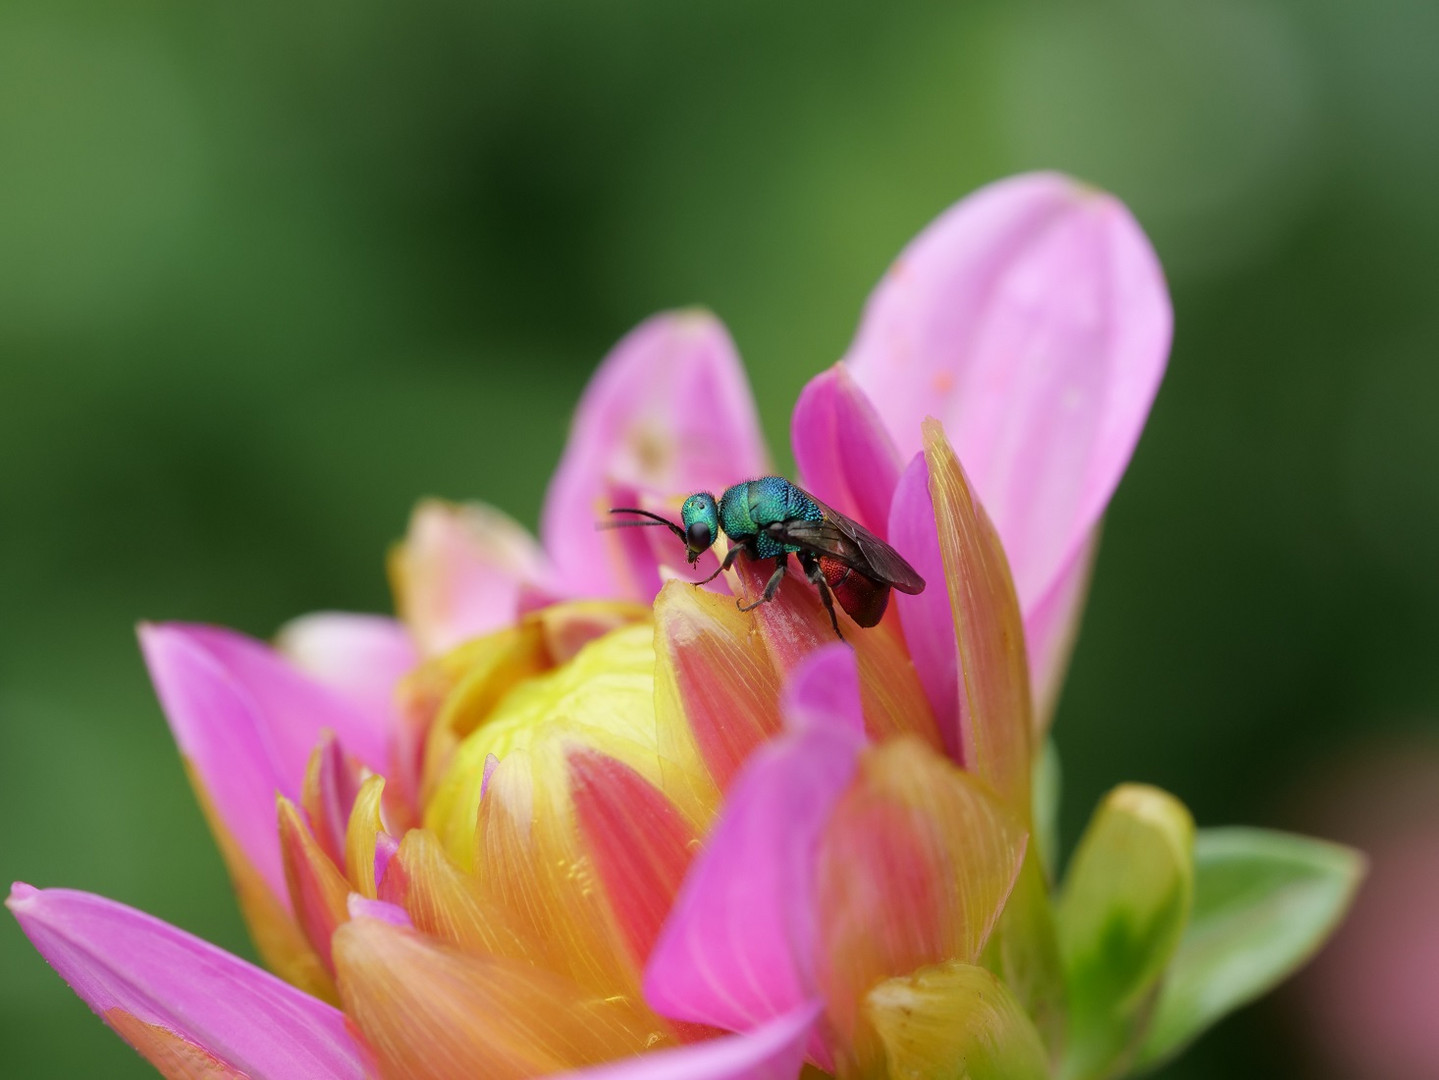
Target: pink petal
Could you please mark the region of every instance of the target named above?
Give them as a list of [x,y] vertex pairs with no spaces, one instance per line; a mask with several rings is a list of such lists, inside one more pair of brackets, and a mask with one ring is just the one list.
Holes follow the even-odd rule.
[[752,399],[737,353],[724,327],[709,313],[688,311],[658,315],[641,324],[614,347],[591,381],[579,405],[565,453],[550,486],[542,516],[541,535],[547,552],[557,569],[560,589],[579,595],[615,595],[649,602],[653,594],[637,595],[606,564],[614,535],[593,528],[607,515],[609,486],[628,487],[663,497],[684,496],[700,490],[719,491],[739,479],[765,473],[767,459]]
[[1027,174],[988,186],[951,208],[907,247],[872,295],[845,362],[887,425],[903,456],[920,449],[920,422],[927,414],[939,417],[1002,538],[1026,613],[1042,599],[1088,537],[1126,466],[1163,373],[1170,345],[1172,313],[1161,269],[1145,236],[1126,208],[1114,198],[1056,174]]
[[405,627],[396,620],[376,615],[321,612],[298,617],[282,627],[275,640],[276,649],[303,671],[340,694],[371,716],[376,729],[387,730],[392,724],[396,683],[419,663],[419,655]]
[[[664,1016],[741,1031],[800,1007],[814,997],[817,927],[813,903],[816,846],[832,809],[853,776],[863,739],[857,730],[858,700],[839,701],[824,684],[826,674],[840,685],[858,686],[849,649],[837,644],[816,655],[813,670],[798,669],[788,700],[797,713],[793,730],[758,749],[735,779],[721,817],[685,880],[646,969],[644,987],[648,1003]],[[829,1057],[817,1037],[811,1043],[810,1054],[823,1064]]]
[[539,547],[524,528],[497,509],[481,504],[458,505],[431,499],[416,505],[404,543],[393,553],[390,564],[398,612],[426,656],[442,653],[464,641],[512,624],[527,590],[549,586],[547,570]]
[[900,460],[893,441],[875,409],[841,363],[813,378],[800,395],[792,417],[792,442],[802,485],[838,512],[855,519],[882,537],[886,537],[891,499],[900,474]]
[[816,650],[794,671],[784,688],[781,705],[787,726],[796,731],[828,726],[847,731],[862,742],[865,736],[865,726],[861,705],[859,671],[854,653],[845,644],[833,643]]
[[760,1080],[796,1080],[804,1061],[804,1048],[819,1012],[819,1002],[810,1002],[743,1034],[721,1037],[681,1048],[653,1053],[561,1075],[558,1080]]
[[16,882],[7,903],[35,947],[97,1014],[113,1024],[129,1016],[145,1025],[156,1025],[200,1049],[230,1068],[256,1078],[306,1077],[327,1078],[365,1077],[365,1054],[346,1028],[344,1014],[253,965],[142,912],[92,894],[64,889],[39,890]]
[[955,761],[963,764],[962,738],[958,688],[958,664],[953,619],[948,592],[944,585],[944,568],[929,490],[929,473],[923,453],[917,454],[903,473],[895,491],[889,525],[890,541],[930,585],[920,595],[895,594],[891,601],[897,605],[908,650],[936,720],[946,753]]
[[324,730],[332,730],[342,747],[375,771],[384,771],[387,732],[370,716],[339,695],[298,671],[266,645],[231,630],[190,624],[149,624],[139,627],[140,642],[154,685],[182,755],[191,763],[214,808],[235,841],[278,898],[287,893],[275,821],[275,792],[298,802],[309,756]]

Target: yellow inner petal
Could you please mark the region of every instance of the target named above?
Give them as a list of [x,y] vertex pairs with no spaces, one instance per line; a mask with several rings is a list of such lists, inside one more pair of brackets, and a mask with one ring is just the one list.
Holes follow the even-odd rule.
[[[462,869],[473,869],[475,831],[486,757],[492,753],[501,760],[532,748],[537,740],[561,738],[592,748],[624,763],[663,791],[667,771],[674,778],[676,767],[662,767],[655,699],[655,658],[652,624],[644,623],[619,628],[585,645],[569,663],[519,682],[492,709],[484,721],[460,741],[424,813],[424,824],[440,838],[450,856]],[[539,786],[566,784],[563,761],[542,755],[550,770],[535,777]],[[694,767],[679,765],[681,777],[690,777]]]

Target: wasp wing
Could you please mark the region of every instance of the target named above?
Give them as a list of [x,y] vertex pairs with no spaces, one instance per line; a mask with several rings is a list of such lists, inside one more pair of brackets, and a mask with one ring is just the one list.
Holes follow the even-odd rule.
[[833,557],[865,576],[908,594],[919,594],[925,587],[925,580],[892,547],[859,524],[820,503],[824,518],[817,521],[794,519],[774,523],[766,527],[769,535],[780,542],[796,545],[815,554]]

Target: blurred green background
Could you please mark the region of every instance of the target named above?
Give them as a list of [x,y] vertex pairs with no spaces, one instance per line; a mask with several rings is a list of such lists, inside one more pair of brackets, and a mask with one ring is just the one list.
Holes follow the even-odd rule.
[[[318,608],[386,610],[383,556],[419,495],[485,498],[533,524],[576,397],[600,356],[630,326],[659,308],[703,302],[726,320],[745,356],[773,445],[787,448],[787,412],[804,381],[843,352],[865,295],[900,247],[942,208],[986,180],[1037,166],[1068,170],[1122,196],[1148,230],[1171,279],[1178,326],[1170,369],[1132,469],[1115,499],[1057,733],[1067,775],[1063,817],[1071,841],[1098,795],[1120,779],[1147,779],[1180,794],[1202,822],[1282,824],[1312,770],[1365,739],[1439,729],[1439,200],[1439,8],[1429,0],[1127,0],[1115,3],[564,5],[514,0],[260,0],[242,5],[120,0],[3,0],[0,20],[0,874],[112,895],[249,955],[222,868],[194,805],[132,639],[137,618],[209,619],[265,636],[291,615]],[[0,1052],[12,1076],[151,1075],[49,971],[9,920],[0,930]],[[1265,1003],[1225,1023],[1164,1077],[1309,1076],[1302,1027]]]

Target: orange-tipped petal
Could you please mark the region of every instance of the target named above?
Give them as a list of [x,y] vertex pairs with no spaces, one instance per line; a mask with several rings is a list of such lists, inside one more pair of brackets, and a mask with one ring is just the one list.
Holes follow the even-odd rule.
[[498,906],[485,902],[474,879],[458,871],[437,839],[428,830],[414,829],[407,833],[385,876],[385,899],[406,909],[416,928],[444,942],[476,954],[531,959],[536,951],[519,938]]
[[1025,822],[1030,818],[1029,793],[1031,766],[1031,702],[1022,623],[1014,586],[999,537],[975,495],[938,421],[926,420],[923,429],[929,488],[945,573],[958,656],[959,721],[964,765],[989,783]]
[[695,793],[695,803],[712,813],[716,802],[716,789],[722,792],[754,748],[781,730],[779,706],[780,680],[766,651],[755,640],[753,617],[738,610],[732,598],[700,590],[676,580],[665,585],[655,603],[657,669],[656,710],[675,717],[660,730],[675,733],[676,748],[662,748],[670,758],[697,752],[714,785]]
[[101,1014],[106,1023],[136,1050],[168,1080],[251,1080],[250,1075],[232,1066],[213,1053],[162,1025],[143,1021],[131,1013],[119,1008],[110,1008]]
[[346,903],[350,888],[344,877],[318,843],[293,803],[283,797],[278,798],[279,833],[287,883],[296,918],[311,945],[331,971],[330,941],[335,928],[348,917]]
[[627,766],[593,751],[575,750],[567,756],[576,820],[613,914],[629,946],[636,967],[643,965],[669,912],[698,842],[697,835],[668,799]]
[[836,808],[820,844],[817,883],[822,939],[820,978],[840,1047],[848,1047],[862,1066],[879,1051],[861,1016],[864,997],[879,981],[949,960],[976,963],[1013,887],[1025,853],[1027,834],[1014,815],[978,780],[913,738],[900,738],[870,749],[861,758],[859,774]]
[[382,1077],[410,1080],[518,1080],[622,1058],[665,1043],[665,1033],[626,999],[605,999],[522,962],[473,955],[434,942],[415,931],[378,919],[359,917],[343,925],[335,935],[334,954],[344,1008],[374,1052]]
[[346,875],[354,889],[368,899],[376,899],[378,876],[376,862],[376,846],[379,835],[385,830],[381,811],[385,781],[381,776],[370,776],[363,782],[353,804],[345,834],[344,863]]

